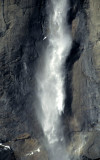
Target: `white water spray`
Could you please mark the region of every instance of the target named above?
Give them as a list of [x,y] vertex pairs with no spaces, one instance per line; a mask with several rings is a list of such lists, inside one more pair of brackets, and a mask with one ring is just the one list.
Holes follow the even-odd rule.
[[71,38],[66,20],[66,14],[68,10],[68,1],[66,0],[51,0],[53,8],[52,13],[50,13],[49,20],[49,33],[48,37],[49,43],[46,50],[45,51],[45,57],[44,55],[45,62],[43,71],[39,74],[37,78],[38,84],[38,93],[40,102],[43,112],[44,116],[41,122],[41,123],[44,133],[48,140],[48,142],[52,147],[52,144],[58,143],[58,142],[63,140],[63,135],[59,137],[59,131],[58,131],[61,126],[60,125],[60,116],[64,109],[65,91],[64,87],[65,73],[65,69],[64,67],[65,61],[69,53],[69,52],[71,45]]

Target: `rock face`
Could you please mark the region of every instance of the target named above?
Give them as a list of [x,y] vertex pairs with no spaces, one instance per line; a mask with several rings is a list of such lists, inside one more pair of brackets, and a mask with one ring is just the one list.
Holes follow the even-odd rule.
[[[17,149],[23,141],[18,142],[12,141],[21,134],[28,133],[35,139],[37,138],[39,140],[43,134],[40,126],[37,119],[35,111],[35,107],[37,107],[36,103],[35,92],[35,85],[34,74],[36,69],[35,64],[39,56],[38,50],[42,49],[43,34],[42,27],[44,19],[45,11],[44,7],[45,7],[45,0],[41,0],[2,0],[0,3],[0,142],[4,143],[11,141],[10,145],[16,154],[18,151],[17,156],[19,152],[19,159],[21,159],[23,154],[27,154],[28,150],[27,151],[23,149],[21,154]],[[24,149],[26,144],[30,146],[33,141],[28,139],[22,146]],[[31,158],[35,159],[39,159],[39,155],[37,158]]]
[[[100,56],[100,40],[99,38],[100,22],[98,21],[100,13],[100,1],[94,1],[90,1],[88,2],[88,6],[87,8],[83,8],[83,12],[81,15],[82,17],[79,15],[76,15],[76,19],[72,22],[72,26],[77,25],[76,32],[75,30],[74,37],[75,41],[78,42],[80,41],[80,46],[79,50],[77,54],[80,54],[80,58],[74,63],[72,73],[73,71],[72,80],[73,94],[72,109],[74,114],[77,115],[76,121],[80,121],[81,118],[81,124],[76,124],[75,128],[78,128],[80,131],[84,126],[85,130],[99,130],[100,120],[100,86],[100,62],[99,64]],[[80,24],[78,24],[80,20],[77,19],[81,18],[81,21],[83,21],[83,26],[80,26]],[[88,118],[84,118],[85,115]],[[81,27],[82,27],[84,28],[80,28]]]
[[35,99],[34,88],[35,84],[33,76],[35,68],[35,64],[34,62],[37,58],[39,56],[38,52],[37,47],[42,40],[43,39],[41,26],[43,18],[42,12],[44,5],[44,1],[22,0],[21,1],[17,0],[4,0],[0,2],[0,78],[0,124],[1,130],[0,135],[0,139],[5,142],[17,136],[18,135],[28,131],[31,134],[36,137],[39,137],[42,133],[37,120],[34,109],[36,104],[33,104],[33,99]]
[[84,1],[77,2],[79,1],[74,1],[73,0],[71,13],[75,13],[71,20],[72,24],[73,47],[71,51],[71,53],[67,61],[68,71],[68,80],[71,91],[69,92],[68,99],[72,99],[69,105],[70,117],[70,123],[69,121],[70,129],[70,133],[72,137],[72,141],[73,148],[77,154],[81,154],[87,156],[88,158],[95,159],[100,158],[100,19],[100,1],[98,0],[92,1],[94,0],[84,0]]
[[16,160],[45,160],[43,159],[48,160],[47,154],[43,147],[40,145],[36,139],[31,138],[29,134],[24,134],[22,135],[21,135],[15,139],[13,139],[13,140],[6,143],[6,145],[12,146],[11,147],[13,151],[14,149],[14,155],[15,153]]
[[[14,152],[16,160],[47,160],[48,158],[46,152],[40,143],[43,136],[42,130],[36,115],[35,108],[38,107],[36,93],[35,94],[36,82],[34,76],[37,64],[41,67],[40,61],[37,60],[41,58],[42,52],[47,42],[42,40],[48,32],[47,23],[45,19],[46,14],[45,9],[46,0],[2,0],[0,3],[0,141],[6,145],[10,145]],[[88,159],[100,159],[100,31],[100,0],[70,0],[71,6],[69,13],[69,23],[72,28],[73,44],[70,54],[66,62],[66,92],[67,96],[66,100],[65,113],[63,117],[64,121],[65,135],[71,137],[68,143],[69,147],[69,152],[73,152],[73,157],[78,157],[83,156]],[[0,148],[0,153],[3,156],[8,156],[8,160],[11,155],[10,151],[5,151]]]

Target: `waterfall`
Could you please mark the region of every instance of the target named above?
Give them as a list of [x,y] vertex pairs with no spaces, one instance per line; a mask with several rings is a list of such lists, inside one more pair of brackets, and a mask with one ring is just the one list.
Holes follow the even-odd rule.
[[[52,6],[51,12],[49,14],[49,28],[48,39],[49,43],[47,47],[44,52],[45,52],[44,57],[44,62],[42,70],[37,77],[38,87],[38,95],[41,107],[43,112],[43,116],[41,122],[42,127],[46,138],[47,138],[48,142],[50,148],[52,153],[52,158],[50,159],[56,159],[58,160],[63,159],[65,160],[66,158],[59,157],[55,158],[54,153],[61,151],[58,153],[60,157],[62,152],[63,155],[64,153],[64,147],[61,146],[62,141],[64,140],[63,133],[61,130],[60,117],[64,109],[65,91],[64,87],[65,73],[65,67],[64,67],[66,59],[69,53],[71,45],[71,38],[68,25],[67,23],[66,16],[68,9],[68,1],[66,0],[51,0]],[[53,152],[54,148],[57,150]]]

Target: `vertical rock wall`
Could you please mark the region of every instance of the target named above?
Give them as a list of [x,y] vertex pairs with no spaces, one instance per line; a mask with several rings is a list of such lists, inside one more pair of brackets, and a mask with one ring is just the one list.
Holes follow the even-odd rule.
[[[37,155],[39,146],[36,142],[36,138],[39,140],[42,134],[43,137],[42,131],[37,119],[35,111],[35,107],[37,107],[35,100],[36,99],[35,94],[35,83],[34,76],[36,69],[35,63],[40,55],[40,50],[42,50],[43,43],[43,36],[42,27],[44,19],[45,13],[45,9],[44,8],[45,4],[45,0],[2,0],[0,3],[0,143],[8,143],[14,151],[15,158],[19,160],[25,159],[39,159],[39,157],[45,157],[45,153],[39,152],[39,155]],[[30,135],[27,141],[27,136],[23,138],[23,134],[27,135],[28,132]],[[9,159],[9,156],[4,155],[5,157]],[[4,154],[3,150],[1,154]],[[16,138],[19,137],[21,138]]]
[[67,61],[70,67],[69,73],[69,77],[71,74],[71,80],[70,84],[72,91],[71,111],[70,130],[72,137],[72,142],[76,153],[85,155],[90,158],[100,158],[100,1],[98,0],[88,0],[80,2],[80,4],[76,1],[73,6],[73,11],[77,5],[81,6],[76,11],[76,15],[74,14],[75,15],[72,20],[72,24],[73,48],[70,57],[69,56],[70,63]]
[[[33,103],[33,99],[35,99],[34,89],[35,83],[33,77],[35,65],[35,61],[39,55],[37,47],[40,45],[43,38],[42,33],[42,23],[43,17],[41,12],[42,12],[44,5],[44,1],[38,1],[40,0],[35,1],[31,0],[30,1],[26,0],[22,1],[16,0],[4,0],[0,2],[0,78],[0,128],[1,126],[0,139],[3,141],[9,140],[14,137],[25,132],[28,132],[34,136],[38,136],[39,129],[38,122],[36,118]],[[32,129],[32,125],[33,127],[35,129]]]

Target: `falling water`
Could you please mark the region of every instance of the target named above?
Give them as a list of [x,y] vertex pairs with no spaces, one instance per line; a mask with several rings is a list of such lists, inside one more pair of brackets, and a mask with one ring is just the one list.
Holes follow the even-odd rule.
[[[63,159],[67,159],[67,156],[64,156],[65,153],[64,148],[66,146],[62,147],[60,143],[64,140],[63,134],[61,131],[60,121],[60,117],[64,109],[65,91],[64,87],[65,73],[65,69],[64,67],[65,61],[69,53],[69,52],[71,45],[71,38],[67,22],[66,21],[66,14],[68,10],[68,1],[66,0],[51,0],[52,6],[51,12],[49,16],[49,32],[48,39],[49,43],[45,51],[45,55],[44,58],[45,62],[44,67],[37,79],[38,83],[38,94],[42,110],[44,115],[41,122],[42,127],[45,135],[48,141],[50,149],[52,153],[52,158],[50,159],[56,159],[58,160]],[[59,153],[58,157],[53,154],[58,154],[59,151]],[[62,158],[61,154],[63,154],[64,158]]]

